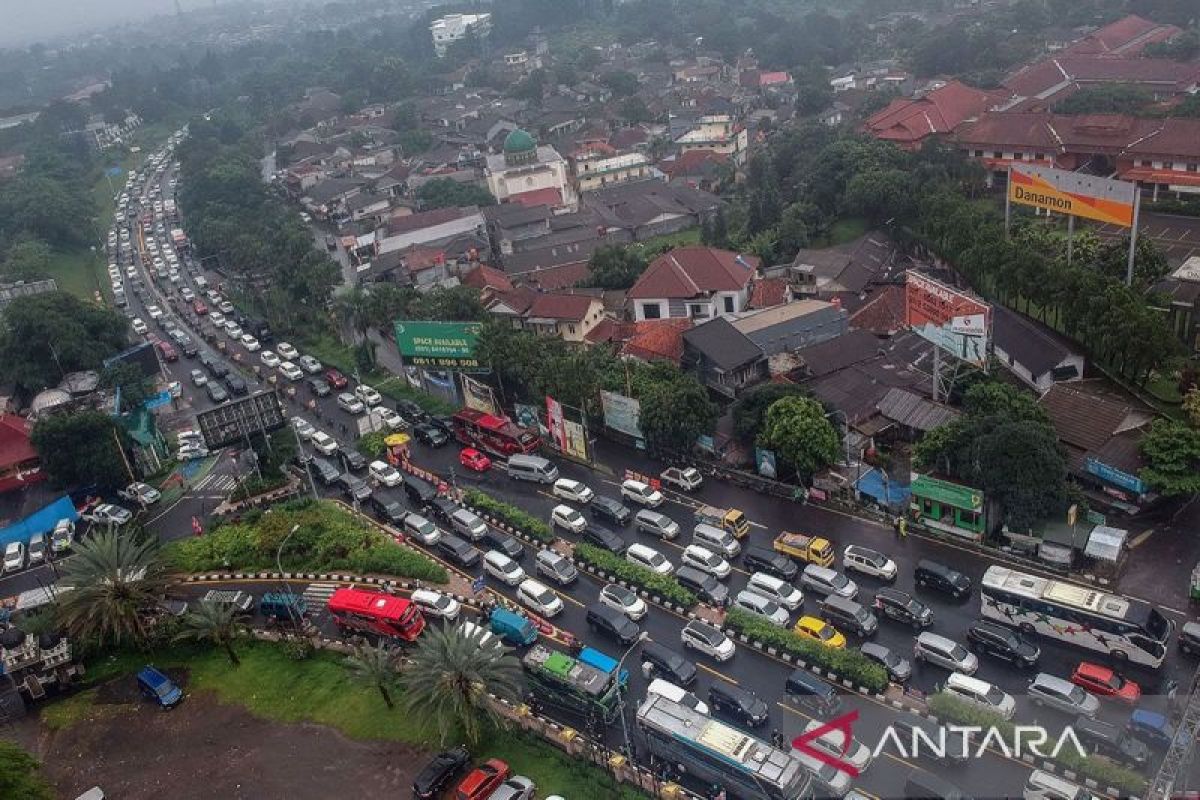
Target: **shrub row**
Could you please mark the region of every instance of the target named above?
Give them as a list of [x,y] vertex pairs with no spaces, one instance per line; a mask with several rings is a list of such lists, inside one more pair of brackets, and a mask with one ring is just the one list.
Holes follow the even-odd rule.
[[300,526],[284,545],[282,564],[287,571],[348,571],[379,574],[443,584],[449,580],[444,567],[421,553],[398,544],[379,531],[364,525],[349,513],[331,503],[307,500],[278,505],[268,513],[247,514],[244,518],[216,526],[203,536],[179,540],[167,546],[167,555],[173,567],[186,572],[201,572],[222,569],[249,570],[272,570],[276,568],[275,552],[295,525]]
[[[1068,742],[1054,757],[1063,767],[1096,781],[1102,789],[1113,788],[1120,790],[1122,796],[1140,796],[1145,793],[1146,779],[1139,774],[1105,759],[1092,756],[1081,756]],[[1014,725],[997,714],[980,709],[946,693],[941,692],[928,697],[929,710],[941,720],[967,726],[996,727],[1009,742],[1014,740]]]
[[685,588],[672,576],[659,574],[647,568],[636,565],[609,551],[582,542],[573,549],[576,558],[593,567],[604,571],[630,584],[641,588],[671,603],[687,608],[694,606],[698,601],[697,597],[689,590]]
[[546,522],[513,505],[497,500],[485,492],[472,488],[464,490],[464,502],[479,511],[542,542],[550,543],[555,537]]
[[888,676],[883,667],[867,658],[856,650],[830,648],[797,635],[789,629],[777,627],[755,615],[737,608],[731,608],[724,624],[750,639],[800,658],[810,664],[832,672],[872,692],[881,692],[888,686]]

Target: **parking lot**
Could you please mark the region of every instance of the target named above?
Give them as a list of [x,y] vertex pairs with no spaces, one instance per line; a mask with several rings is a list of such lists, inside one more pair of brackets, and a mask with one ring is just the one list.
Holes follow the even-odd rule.
[[[1140,236],[1149,236],[1164,250],[1172,267],[1177,266],[1192,256],[1200,254],[1200,218],[1150,213],[1141,213],[1139,226]],[[1127,229],[1112,225],[1098,225],[1095,229],[1099,235],[1105,238],[1119,238],[1127,235]]]

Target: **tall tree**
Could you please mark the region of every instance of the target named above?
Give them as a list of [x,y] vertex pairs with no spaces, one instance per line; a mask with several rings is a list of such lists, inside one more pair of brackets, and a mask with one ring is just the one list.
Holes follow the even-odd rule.
[[61,585],[74,587],[70,591],[60,593],[58,598],[59,620],[72,638],[101,645],[143,644],[152,625],[152,618],[165,586],[164,566],[159,554],[157,541],[152,538],[140,539],[127,532],[94,531],[91,536],[80,539],[73,549],[72,557],[61,562]]
[[59,383],[65,373],[78,370],[99,368],[103,360],[127,345],[128,323],[125,318],[108,310],[99,308],[65,292],[58,291],[14,299],[3,311],[3,326],[0,330],[0,374],[31,392]]
[[124,431],[105,413],[93,410],[85,410],[69,414],[53,414],[39,419],[32,432],[31,441],[39,456],[42,467],[56,486],[90,486],[111,487],[127,484],[130,479],[121,451],[126,441]]
[[588,262],[589,277],[580,283],[582,285],[614,290],[630,288],[646,269],[647,261],[638,248],[615,245],[606,245],[596,248]]
[[446,178],[437,178],[421,185],[415,193],[423,211],[448,207],[471,206],[489,206],[497,204],[495,198],[487,189],[475,184],[460,182]]
[[744,393],[736,400],[731,410],[735,432],[739,439],[749,444],[755,442],[763,426],[768,409],[777,401],[785,397],[798,396],[809,396],[809,392],[796,384],[771,382],[755,387]]
[[783,461],[794,469],[798,480],[805,480],[835,461],[839,451],[839,437],[837,431],[825,416],[824,408],[815,400],[807,397],[791,396],[776,400],[767,410],[764,424],[758,438],[759,445],[773,450]]
[[[402,705],[404,710],[420,719],[434,721],[443,743],[454,730],[460,730],[471,745],[477,744],[486,722],[497,722],[496,712],[490,706],[489,694],[511,700],[519,698],[523,689],[523,674],[518,661],[482,627],[469,632],[461,625],[427,629],[419,640],[402,672],[401,683],[404,690]],[[486,636],[492,641],[483,643]]]
[[201,601],[193,606],[182,618],[182,628],[175,638],[182,640],[206,641],[213,646],[224,650],[232,666],[240,666],[240,659],[234,647],[235,642],[247,635],[247,628],[238,618],[239,609],[233,603],[219,603],[208,601]]
[[394,648],[382,640],[375,647],[359,646],[354,653],[346,659],[346,665],[357,678],[374,687],[380,694],[389,710],[395,707],[392,692],[398,681],[399,655]]
[[1148,465],[1141,471],[1139,477],[1163,496],[1182,496],[1200,493],[1200,431],[1177,421],[1155,420],[1139,444]]

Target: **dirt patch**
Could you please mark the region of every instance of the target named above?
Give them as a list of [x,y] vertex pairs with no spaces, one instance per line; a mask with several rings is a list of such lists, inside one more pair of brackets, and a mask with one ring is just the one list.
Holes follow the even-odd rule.
[[[413,778],[426,759],[420,750],[398,743],[352,741],[331,728],[310,724],[284,724],[256,718],[239,706],[220,703],[212,694],[189,695],[181,705],[170,711],[158,711],[146,702],[132,705],[128,714],[85,719],[64,730],[44,735],[39,749],[46,773],[62,797],[74,797],[93,786],[100,786],[110,796],[132,800],[168,797],[177,800],[288,798],[322,800],[331,797],[407,797]],[[118,687],[109,697],[123,693]]]

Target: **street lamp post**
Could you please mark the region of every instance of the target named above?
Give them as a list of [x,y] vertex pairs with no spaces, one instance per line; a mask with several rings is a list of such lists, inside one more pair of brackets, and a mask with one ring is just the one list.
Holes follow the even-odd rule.
[[618,661],[615,674],[618,685],[618,708],[622,726],[622,732],[626,756],[632,763],[633,757],[633,751],[631,746],[627,724],[624,699],[625,687],[621,685],[620,679],[621,669],[625,661],[637,646],[649,638],[649,634],[643,630]]
[[[283,572],[281,558],[283,549],[287,542],[291,537],[299,529],[300,525],[295,523],[281,542],[277,550],[276,556],[277,568],[281,578],[283,578]],[[284,584],[287,591],[288,599],[288,613],[294,628],[296,624],[296,620],[294,614],[294,607],[292,603],[292,593],[290,581],[284,580]]]

